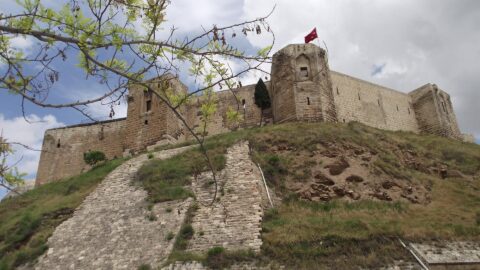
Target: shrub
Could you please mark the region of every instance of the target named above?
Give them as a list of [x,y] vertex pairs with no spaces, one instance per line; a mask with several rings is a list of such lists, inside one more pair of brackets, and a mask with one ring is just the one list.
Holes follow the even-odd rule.
[[100,151],[89,151],[85,153],[84,154],[84,159],[85,163],[91,166],[93,166],[102,161],[106,161],[106,157],[104,153]]
[[180,232],[182,238],[187,239],[191,239],[193,236],[194,235],[194,231],[193,227],[189,224],[188,224],[184,226],[183,226]]
[[212,248],[208,250],[207,255],[206,262],[209,267],[213,269],[222,269],[228,266],[228,261],[225,255],[225,249],[222,247],[218,247],[218,246]]
[[169,241],[173,239],[175,235],[171,232],[169,232],[166,237],[166,240]]
[[155,156],[151,153],[150,153],[147,155],[148,159],[153,159],[154,157]]
[[153,268],[149,265],[147,264],[143,264],[137,268],[139,269],[137,270],[150,270]]

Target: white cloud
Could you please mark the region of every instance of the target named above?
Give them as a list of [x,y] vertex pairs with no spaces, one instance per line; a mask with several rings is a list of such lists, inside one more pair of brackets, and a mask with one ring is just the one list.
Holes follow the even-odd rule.
[[[480,78],[478,74],[480,67],[480,35],[477,28],[480,23],[480,0],[465,0],[460,3],[453,0],[426,0],[422,1],[410,0],[387,1],[381,0],[341,0],[335,1],[317,0],[292,1],[288,0],[245,0],[243,8],[243,19],[251,19],[265,14],[276,4],[275,13],[268,19],[276,36],[275,51],[291,43],[303,43],[303,37],[316,27],[320,39],[328,44],[331,69],[338,71],[406,92],[410,91],[426,83],[434,82],[449,93],[462,131],[475,134],[480,139],[480,123],[476,118],[480,113],[478,108]],[[261,47],[267,45],[269,41],[253,35],[249,40],[254,46]],[[386,64],[381,73],[372,77],[372,66],[380,66]]]
[[[0,114],[0,130],[3,132],[3,136],[10,142],[17,142],[38,150],[41,150],[45,130],[57,127],[64,126],[64,123],[58,122],[55,116],[49,115],[42,117],[32,114],[27,116],[29,123],[22,117],[17,117],[9,119],[5,118],[3,114]],[[18,145],[14,145],[15,154],[8,161],[10,165],[20,160],[19,164],[17,166],[20,172],[28,174],[27,178],[34,178],[36,173],[40,156],[40,152],[26,149],[23,147]]]
[[34,44],[33,38],[29,37],[18,36],[11,39],[10,38],[10,43],[13,48],[21,50],[27,50],[33,46]]

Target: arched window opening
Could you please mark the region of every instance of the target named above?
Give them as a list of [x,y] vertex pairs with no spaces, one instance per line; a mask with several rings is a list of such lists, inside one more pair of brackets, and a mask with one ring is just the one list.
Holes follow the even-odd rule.
[[308,71],[308,67],[300,67],[300,77],[303,78],[308,78],[309,76]]
[[304,80],[308,80],[310,77],[310,60],[303,54],[296,58],[296,65],[298,69],[297,72],[297,80],[303,81]]
[[60,148],[61,147],[60,140],[61,139],[58,139],[57,144],[57,148]]

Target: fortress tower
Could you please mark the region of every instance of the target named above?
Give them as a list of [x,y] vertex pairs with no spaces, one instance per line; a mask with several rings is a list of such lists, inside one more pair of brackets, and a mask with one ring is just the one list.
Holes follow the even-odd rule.
[[293,44],[285,47],[273,55],[271,89],[272,103],[274,122],[278,123],[297,120],[304,121],[322,121],[333,122],[337,121],[332,89],[332,84],[327,60],[325,50],[313,44]]
[[[128,108],[126,122],[126,151],[135,152],[145,149],[146,146],[152,145],[164,139],[173,139],[178,140],[183,134],[182,124],[170,108],[158,97],[153,93],[138,85],[132,85],[129,90],[128,101]],[[187,93],[187,87],[172,75],[166,75],[149,81],[156,92],[166,97],[169,95]]]
[[424,134],[430,134],[459,139],[463,137],[459,129],[449,94],[441,90],[434,84],[427,84],[409,93],[412,99],[412,103],[415,110],[420,132]]

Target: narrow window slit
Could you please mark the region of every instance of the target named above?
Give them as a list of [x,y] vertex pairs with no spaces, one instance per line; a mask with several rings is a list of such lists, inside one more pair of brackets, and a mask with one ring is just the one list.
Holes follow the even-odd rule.
[[308,96],[307,99],[307,105],[310,105],[310,100]]
[[151,100],[147,100],[146,103],[146,110],[147,112],[151,111],[151,104],[152,106],[151,102],[152,104]]

